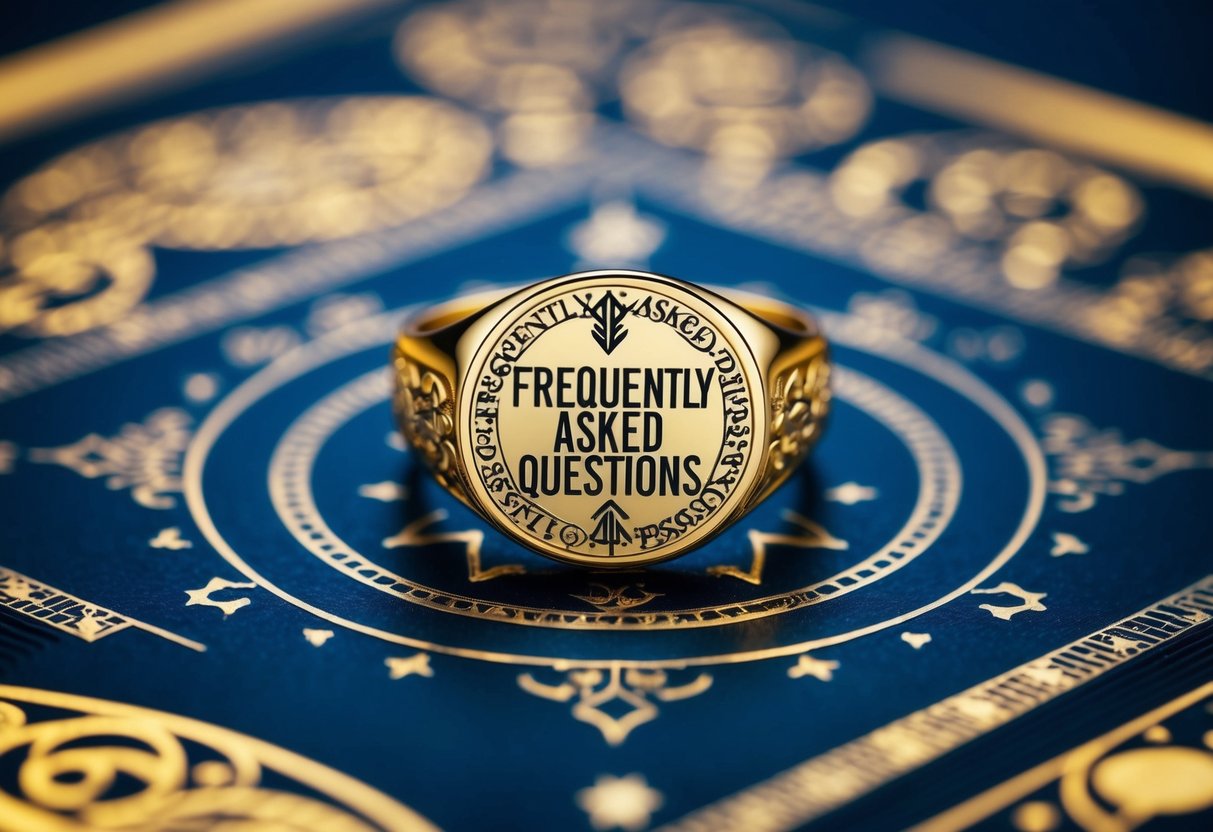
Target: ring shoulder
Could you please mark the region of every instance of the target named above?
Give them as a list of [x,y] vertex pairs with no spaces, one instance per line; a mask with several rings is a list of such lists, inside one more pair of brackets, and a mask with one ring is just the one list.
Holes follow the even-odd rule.
[[456,416],[453,384],[449,376],[439,368],[432,366],[406,349],[407,340],[401,339],[392,351],[395,386],[393,406],[397,422],[407,445],[420,456],[440,484],[463,502],[470,504],[463,482],[456,443]]
[[830,409],[829,362],[827,345],[820,335],[804,340],[781,353],[771,365],[768,378],[770,417],[770,435],[764,471],[753,497],[747,502],[750,507],[758,504],[787,479],[820,438]]

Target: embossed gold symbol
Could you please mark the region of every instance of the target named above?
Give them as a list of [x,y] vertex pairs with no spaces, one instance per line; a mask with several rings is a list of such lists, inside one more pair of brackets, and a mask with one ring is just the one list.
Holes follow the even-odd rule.
[[784,304],[752,296],[725,297],[670,278],[634,271],[600,271],[568,275],[517,291],[460,299],[409,319],[396,347],[397,409],[403,435],[445,487],[519,542],[556,559],[591,566],[633,566],[671,558],[705,541],[759,502],[787,477],[817,439],[828,404],[826,344],[807,315]]

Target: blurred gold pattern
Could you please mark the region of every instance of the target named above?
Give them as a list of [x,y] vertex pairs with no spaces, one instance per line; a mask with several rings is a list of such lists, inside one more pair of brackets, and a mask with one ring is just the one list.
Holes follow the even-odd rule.
[[[1122,268],[1120,280],[1100,302],[1091,306],[1086,314],[1100,325],[1109,338],[1122,343],[1134,340],[1161,320],[1172,316],[1180,326],[1192,330],[1193,337],[1200,338],[1201,329],[1213,324],[1213,249],[1203,249],[1178,257],[1136,256],[1129,259]],[[1213,344],[1192,343],[1183,361],[1199,366],[1213,364]]]
[[902,34],[887,34],[873,39],[862,58],[877,91],[888,98],[904,101],[931,112],[946,114],[965,122],[982,124],[1045,144],[1060,147],[1208,195],[1213,194],[1213,126],[1205,122],[938,43]]
[[595,110],[615,59],[629,41],[637,37],[660,4],[636,0],[597,2],[593,0],[466,0],[423,8],[406,19],[396,35],[395,54],[402,67],[428,88],[500,115],[500,142],[504,157],[522,166],[538,168],[575,159],[596,121]]
[[620,91],[628,117],[647,133],[664,144],[699,149],[708,155],[712,170],[730,184],[745,185],[762,178],[776,161],[853,137],[863,125],[871,108],[871,95],[863,76],[840,55],[793,41],[778,26],[757,15],[688,4],[674,10],[661,23],[653,40],[629,57],[621,73]]
[[72,443],[59,447],[30,449],[29,458],[31,462],[61,465],[88,479],[103,478],[109,490],[130,489],[132,499],[141,506],[152,509],[170,509],[177,505],[175,494],[181,493],[181,460],[191,436],[191,416],[180,408],[161,408],[149,414],[142,423],[125,423],[117,435],[105,437],[97,433],[91,433]]
[[148,247],[200,250],[272,248],[351,236],[410,221],[459,199],[486,173],[492,141],[478,120],[449,104],[423,97],[370,96],[265,103],[206,111],[154,123],[68,152],[12,186],[0,205],[0,330],[18,328],[30,335],[66,335],[114,321],[141,301],[151,285],[155,267]]
[[670,674],[665,670],[624,667],[622,662],[612,662],[607,668],[575,667],[566,671],[566,681],[556,684],[540,682],[530,673],[518,674],[517,684],[529,694],[560,703],[573,702],[571,713],[574,718],[597,728],[606,742],[613,746],[621,745],[634,729],[657,718],[660,714],[659,703],[673,702],[698,696],[708,690],[713,684],[712,675],[702,671],[688,682],[675,685],[670,684]]
[[1093,508],[1101,497],[1122,495],[1128,483],[1147,484],[1162,476],[1176,472],[1213,467],[1213,451],[1177,451],[1145,438],[1126,440],[1117,429],[1098,429],[1083,417],[1057,412],[1046,418],[1041,428],[1043,449],[1050,459],[1052,475],[1049,484],[1050,493],[1057,495],[1056,508],[1068,513],[1080,513]]
[[213,71],[248,54],[258,55],[278,44],[332,31],[332,27],[386,5],[392,0],[292,0],[286,15],[281,0],[171,0],[0,59],[0,138],[7,139],[62,120],[73,119],[140,93],[171,86],[200,71]]
[[830,186],[835,204],[845,215],[862,220],[887,220],[905,209],[908,190],[917,183],[923,183],[928,216],[914,215],[904,222],[933,222],[939,233],[996,245],[1004,278],[1015,288],[1034,290],[1054,284],[1064,267],[1086,266],[1102,260],[1134,231],[1144,209],[1138,191],[1121,177],[1046,149],[1009,147],[996,138],[922,134],[876,140],[852,152],[831,174]]

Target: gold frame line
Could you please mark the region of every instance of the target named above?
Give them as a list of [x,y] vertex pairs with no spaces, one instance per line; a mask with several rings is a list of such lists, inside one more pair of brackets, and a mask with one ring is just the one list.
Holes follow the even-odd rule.
[[1088,155],[1176,186],[1213,196],[1213,125],[1189,117],[909,35],[887,34],[873,41],[860,56],[876,89],[885,95],[928,110],[987,125]]
[[292,0],[289,6],[277,0],[175,0],[20,52],[0,61],[0,140],[6,140],[65,119],[206,71],[268,43],[284,41],[311,32],[328,32],[336,22],[388,5],[391,0]]
[[[153,634],[171,642],[198,652],[206,652],[206,645],[78,597],[6,567],[0,566],[0,578],[16,579],[34,590],[52,593],[56,596],[54,605],[49,606],[32,599],[0,600],[0,606],[40,624],[81,639],[90,643],[113,633],[131,627]],[[105,627],[94,632],[71,626],[63,618],[71,619],[70,609],[92,610],[92,615],[80,617],[96,620],[101,616],[106,616]],[[21,600],[27,601],[29,605],[21,606]],[[4,589],[0,589],[0,596],[7,594]]]
[[698,810],[661,828],[661,832],[698,832],[703,831],[772,832],[795,829],[995,729],[1159,645],[1213,620],[1213,574],[1123,619],[1013,669],[801,763],[757,784]]

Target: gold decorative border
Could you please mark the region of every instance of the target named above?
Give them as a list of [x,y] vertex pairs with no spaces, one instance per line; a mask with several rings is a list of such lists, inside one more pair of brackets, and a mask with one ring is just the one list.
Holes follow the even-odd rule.
[[[1091,741],[1078,746],[1034,768],[1028,770],[914,827],[910,832],[952,832],[968,828],[1075,770],[1085,773],[1081,763],[1094,761],[1122,743],[1173,716],[1213,696],[1213,683],[1207,683]],[[1092,828],[1091,824],[1081,824],[1086,828]]]
[[946,753],[1019,717],[1152,649],[1213,619],[1213,574],[1125,618],[967,690],[947,698],[791,768],[763,782],[707,806],[663,827],[661,832],[725,831],[768,832],[794,829],[940,757]]
[[0,567],[0,605],[12,612],[91,643],[105,637],[132,627],[142,630],[198,652],[205,652],[205,645],[82,599],[5,567]]

